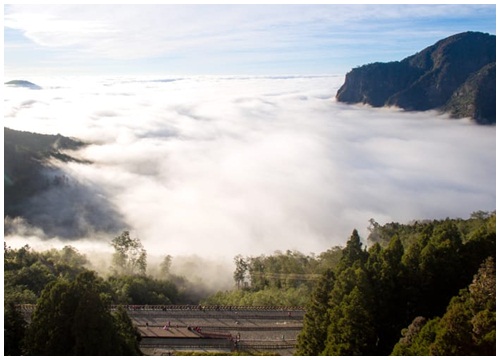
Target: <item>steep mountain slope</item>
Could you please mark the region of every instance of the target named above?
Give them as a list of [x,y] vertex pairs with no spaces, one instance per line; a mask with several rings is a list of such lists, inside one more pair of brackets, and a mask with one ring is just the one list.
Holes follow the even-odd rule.
[[[89,162],[69,155],[65,151],[78,149],[86,145],[81,141],[59,135],[46,135],[12,130],[4,127],[4,234],[19,232],[19,219],[32,226],[41,229],[46,236],[68,239],[78,238],[99,232],[117,232],[125,227],[120,215],[99,188],[94,183],[83,183],[64,171],[59,165],[68,162],[88,163]],[[23,229],[27,227],[21,224]]]
[[4,128],[4,207],[5,215],[14,216],[21,215],[24,202],[31,197],[49,188],[51,183],[57,182],[57,179],[62,179],[62,174],[58,174],[55,168],[48,163],[50,159],[58,159],[62,161],[74,161],[77,160],[61,152],[62,150],[73,149],[73,150],[83,146],[82,142],[59,135],[46,135],[12,130],[8,128]]
[[444,39],[414,55],[399,61],[384,63],[373,63],[351,70],[346,76],[345,82],[338,91],[336,97],[338,101],[348,103],[365,103],[376,107],[393,106],[412,111],[423,111],[433,109],[449,112],[452,117],[471,117],[479,123],[488,124],[496,122],[495,98],[496,84],[495,70],[496,58],[496,36],[477,32],[465,32]]

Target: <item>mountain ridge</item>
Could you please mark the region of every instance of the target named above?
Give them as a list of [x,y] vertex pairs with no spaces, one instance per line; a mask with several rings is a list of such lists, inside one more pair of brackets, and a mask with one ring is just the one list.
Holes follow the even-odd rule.
[[438,110],[447,113],[454,118],[469,117],[481,124],[496,124],[496,36],[478,32],[464,32],[443,39],[417,53],[402,60],[384,63],[376,62],[352,69],[346,76],[344,84],[340,87],[336,95],[338,101],[351,104],[358,103],[368,104],[375,107],[394,106],[410,111]]

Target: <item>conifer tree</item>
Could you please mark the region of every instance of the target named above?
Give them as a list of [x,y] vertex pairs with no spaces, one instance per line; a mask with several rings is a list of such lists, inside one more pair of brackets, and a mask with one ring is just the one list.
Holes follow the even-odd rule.
[[297,355],[304,356],[312,356],[319,355],[324,349],[327,336],[327,330],[329,323],[328,305],[330,301],[330,294],[333,288],[335,281],[334,271],[328,269],[319,281],[313,293],[304,318],[303,328],[298,338],[298,348]]
[[330,324],[324,351],[321,355],[334,356],[356,356],[373,354],[375,347],[377,338],[374,326],[372,310],[370,301],[362,291],[357,286],[347,295],[346,295],[340,304],[332,309],[330,315]]
[[358,231],[354,229],[350,238],[347,242],[345,247],[342,251],[342,255],[341,260],[339,265],[339,269],[341,270],[351,266],[356,262],[360,262],[360,264],[364,264],[367,258],[367,253],[362,247],[362,243]]
[[373,354],[376,343],[376,337],[374,325],[374,299],[372,286],[370,280],[366,271],[358,260],[352,266],[339,273],[336,277],[334,287],[330,295],[329,310],[329,326],[327,332],[327,338],[325,344],[325,348],[321,355],[362,355]]

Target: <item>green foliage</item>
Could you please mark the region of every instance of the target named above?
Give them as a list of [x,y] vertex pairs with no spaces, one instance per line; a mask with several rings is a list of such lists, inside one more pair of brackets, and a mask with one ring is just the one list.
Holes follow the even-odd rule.
[[430,354],[439,356],[454,355],[460,355],[464,356],[473,354],[473,343],[470,334],[470,324],[469,320],[471,316],[470,312],[462,296],[452,300],[446,312],[440,320],[436,330],[436,337],[434,341],[429,347]]
[[312,356],[320,354],[323,350],[327,337],[327,330],[329,323],[329,316],[328,312],[330,300],[330,295],[335,283],[335,276],[333,270],[327,270],[317,284],[313,292],[310,300],[307,306],[307,311],[304,317],[303,326],[303,330],[298,337],[298,350],[296,355],[303,356]]
[[246,260],[248,275],[245,277],[249,279],[250,284],[248,285],[252,290],[256,291],[268,288],[281,288],[286,289],[291,288],[295,288],[308,283],[312,279],[316,278],[317,274],[315,268],[317,264],[316,258],[312,256],[307,256],[297,251],[291,251],[289,250],[284,253],[277,251],[272,255],[268,256],[248,257]]
[[354,229],[350,238],[347,242],[345,247],[342,251],[342,255],[339,267],[342,268],[346,268],[352,266],[357,262],[364,263],[367,258],[367,253],[363,250],[361,240],[357,230]]
[[35,252],[27,245],[17,250],[14,250],[4,244],[4,288],[6,301],[11,301],[17,303],[35,303],[44,288],[51,282],[59,278],[64,278],[70,280],[75,279],[81,272],[85,271],[85,267],[88,263],[86,257],[70,246],[67,246],[60,250],[53,249],[45,252]]
[[330,310],[330,324],[328,329],[327,338],[322,355],[335,356],[353,356],[373,353],[376,341],[376,336],[371,309],[370,299],[356,286],[349,294],[345,296],[339,304]]
[[305,286],[301,286],[296,288],[281,289],[277,288],[269,288],[255,291],[248,289],[243,289],[228,291],[220,291],[200,301],[204,305],[223,305],[246,306],[304,306],[309,298],[310,294],[309,288]]
[[115,324],[117,333],[120,339],[120,348],[121,348],[118,352],[124,355],[140,355],[139,343],[141,338],[140,334],[138,330],[133,324],[124,307],[119,306],[113,314]]
[[55,271],[65,277],[72,278],[76,277],[83,268],[89,264],[88,260],[85,255],[79,253],[76,249],[71,246],[66,246],[61,250],[52,249],[43,253],[46,260],[53,265]]
[[233,277],[237,289],[230,291],[220,291],[202,301],[206,304],[263,306],[268,305],[305,306],[316,283],[321,274],[335,266],[339,263],[342,256],[342,248],[334,247],[318,255],[305,255],[297,251],[275,252],[271,255],[263,255],[245,258],[241,255],[237,255],[234,259],[235,267]]
[[4,356],[18,356],[22,355],[22,341],[24,337],[26,331],[27,323],[18,309],[16,309],[14,302],[8,302],[4,308]]
[[235,270],[233,274],[233,278],[236,284],[238,289],[240,289],[244,284],[245,279],[245,275],[248,269],[248,264],[245,260],[241,255],[237,255],[234,259],[235,266],[236,266]]
[[329,322],[326,341],[324,349],[320,355],[338,355],[342,356],[372,354],[375,346],[376,338],[374,326],[374,315],[372,311],[374,307],[373,300],[373,290],[366,270],[359,260],[354,260],[353,266],[340,271],[336,276],[336,280],[330,295],[329,308],[328,312],[329,316]]
[[413,324],[403,332],[403,336],[394,348],[392,355],[430,355],[447,356],[496,355],[496,289],[495,262],[491,256],[482,265],[468,288],[460,291],[459,295],[452,298],[443,317],[437,317],[430,323],[418,327]]
[[393,350],[391,355],[401,356],[405,356],[416,355],[411,351],[412,346],[416,339],[419,335],[421,328],[427,323],[427,319],[418,315],[407,328],[402,330],[401,333],[403,336],[395,346]]
[[342,248],[339,246],[335,246],[321,253],[317,257],[313,262],[316,266],[312,266],[311,272],[317,273],[318,274],[322,274],[330,270],[335,268],[340,262],[342,255]]
[[[435,341],[436,335],[436,329],[440,318],[435,318],[429,321],[428,322],[425,318],[417,324],[417,317],[412,324],[414,326],[411,331],[413,336],[406,338],[406,342],[399,342],[395,347],[391,355],[419,356],[427,356],[431,355],[429,349],[431,344]],[[401,331],[404,333],[410,332],[410,327]]]
[[115,303],[122,304],[147,304],[151,305],[160,304],[173,304],[178,303],[181,298],[178,290],[175,284],[168,280],[154,279],[144,275],[119,275],[112,276],[107,280],[111,289]]
[[[476,213],[468,220],[452,219],[417,222],[407,225],[393,223],[383,226],[371,220],[371,238],[372,245],[368,251],[364,250],[358,233],[355,229],[342,252],[342,257],[333,269],[335,282],[321,278],[317,289],[322,289],[321,297],[315,292],[309,302],[302,332],[299,336],[297,354],[306,355],[389,355],[454,355],[494,354],[495,345],[495,317],[494,266],[488,266],[471,282],[480,265],[486,258],[495,256],[496,213]],[[453,297],[470,284],[469,291],[450,302]],[[325,323],[327,323],[326,341],[324,337]],[[324,308],[329,312],[326,321]],[[410,327],[401,331],[410,322]]]
[[103,280],[98,278],[93,272],[82,272],[72,283],[62,278],[55,281],[43,291],[32,316],[32,320],[25,338],[25,351],[26,355],[49,356],[58,355],[62,356],[77,355],[81,356],[104,355],[129,355],[136,354],[128,352],[130,339],[135,337],[135,332],[124,338],[127,326],[122,324],[127,321],[120,316],[117,326],[115,318],[110,314],[105,297],[101,295],[105,288]]
[[[206,305],[287,306],[307,306],[303,329],[298,338],[297,355],[389,355],[391,351],[395,355],[490,355],[495,353],[496,333],[495,265],[496,237],[496,213],[478,213],[468,219],[415,222],[409,225],[394,224],[372,226],[377,232],[377,239],[367,251],[355,229],[344,247],[334,247],[317,256],[294,251],[278,252],[268,256],[235,257],[235,281],[241,288],[230,291],[218,292],[201,302]],[[184,292],[179,292],[179,284],[189,289],[189,284],[169,273],[171,257],[164,258],[161,280],[146,276],[146,255],[139,240],[130,238],[127,231],[115,239],[115,274],[106,281],[86,272],[87,258],[71,247],[37,253],[27,246],[14,251],[4,243],[4,270],[6,338],[13,353],[20,347],[22,332],[14,312],[7,314],[9,303],[33,303],[38,299],[37,309],[32,318],[37,325],[29,326],[25,354],[93,354],[103,339],[109,347],[98,348],[99,354],[110,354],[117,351],[121,354],[136,354],[137,334],[120,309],[112,315],[107,310],[107,304],[178,304],[187,301]]]
[[496,332],[496,273],[494,260],[491,256],[483,263],[470,286],[457,297],[452,300],[441,320],[435,343],[431,347],[431,354],[436,355],[494,355],[496,350],[495,340]]
[[112,261],[113,265],[112,270],[117,274],[124,274],[128,275],[133,274],[145,274],[147,265],[147,254],[140,240],[130,238],[129,231],[123,231],[122,234],[114,238],[111,242],[111,244],[115,250]]
[[373,354],[386,354],[390,352],[400,333],[401,323],[405,323],[407,309],[406,304],[403,299],[405,298],[405,289],[408,289],[409,285],[401,282],[405,277],[405,270],[401,262],[404,251],[402,244],[398,236],[394,235],[385,249],[383,249],[376,243],[370,250],[366,268],[369,275],[372,286],[374,306],[377,311],[373,311],[374,321],[374,325],[378,337],[377,346]]

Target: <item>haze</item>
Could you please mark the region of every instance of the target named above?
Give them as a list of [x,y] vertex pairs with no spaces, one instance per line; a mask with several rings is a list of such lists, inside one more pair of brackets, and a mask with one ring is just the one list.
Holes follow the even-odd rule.
[[[14,129],[76,137],[91,144],[75,155],[90,160],[92,164],[59,164],[75,183],[85,184],[90,194],[79,194],[79,199],[100,196],[114,213],[101,210],[98,221],[115,221],[117,216],[120,224],[143,242],[149,254],[191,255],[230,262],[236,254],[256,255],[288,250],[318,253],[336,245],[343,245],[355,227],[365,239],[369,219],[373,218],[380,223],[451,217],[467,218],[475,210],[495,211],[495,127],[477,126],[466,119],[452,120],[435,112],[406,113],[396,109],[378,109],[336,103],[334,96],[344,76],[178,76],[174,77],[97,78],[93,77],[27,78],[44,88],[40,90],[5,87],[4,126]],[[62,236],[49,236],[25,223],[17,222],[17,233],[5,237],[8,244],[61,244],[69,241]],[[96,232],[87,215],[81,214],[86,235],[70,241],[75,246],[90,247],[108,243],[117,233]],[[45,194],[43,203],[49,213],[64,213],[64,198]]]

